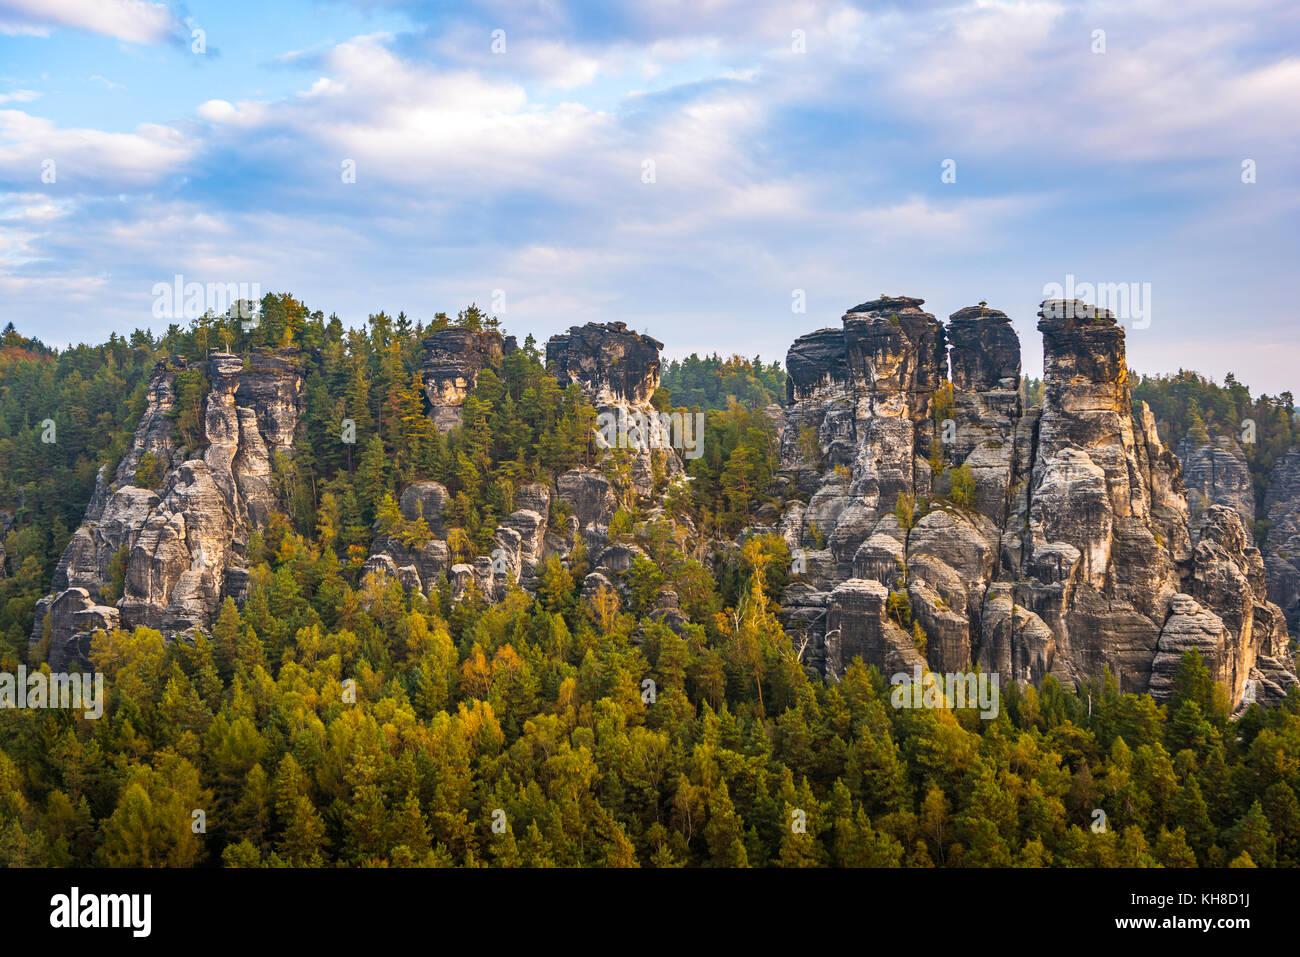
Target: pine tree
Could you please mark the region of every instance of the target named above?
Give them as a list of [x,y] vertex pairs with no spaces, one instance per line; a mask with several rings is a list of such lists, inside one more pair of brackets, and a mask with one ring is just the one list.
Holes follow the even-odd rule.
[[388,458],[382,441],[378,435],[372,435],[366,445],[359,464],[356,481],[357,497],[362,513],[362,518],[368,522],[375,517],[379,506],[391,491],[391,487],[388,468]]

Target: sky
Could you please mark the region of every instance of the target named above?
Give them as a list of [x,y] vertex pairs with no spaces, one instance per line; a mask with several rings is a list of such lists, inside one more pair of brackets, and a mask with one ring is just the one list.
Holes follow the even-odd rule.
[[155,317],[157,283],[246,283],[262,292],[285,291],[353,326],[379,310],[425,320],[474,302],[496,313],[510,332],[544,339],[575,324],[620,320],[663,341],[667,358],[718,351],[781,360],[797,335],[836,324],[849,307],[882,294],[919,296],[939,319],[981,300],[1013,317],[1029,374],[1042,372],[1037,304],[1057,289],[1124,284],[1130,366],[1145,374],[1192,368],[1218,380],[1231,371],[1257,393],[1300,392],[1295,282],[1300,244],[1300,7],[1291,0],[1162,0],[872,3],[843,0],[712,0],[481,2],[242,0],[0,0],[0,319],[57,347],[168,323]]

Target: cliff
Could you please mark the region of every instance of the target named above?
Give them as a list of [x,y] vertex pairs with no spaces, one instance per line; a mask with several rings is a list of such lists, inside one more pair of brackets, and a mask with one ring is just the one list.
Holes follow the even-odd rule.
[[622,321],[601,324],[593,323],[572,327],[566,332],[551,337],[546,344],[546,363],[562,387],[577,382],[596,405],[624,403],[634,406],[647,406],[659,382],[661,342],[628,329]]
[[[1040,682],[1049,674],[1075,686],[1110,669],[1124,690],[1166,697],[1184,650],[1198,648],[1235,706],[1281,698],[1296,681],[1285,615],[1300,613],[1300,452],[1279,460],[1266,508],[1273,529],[1265,556],[1252,540],[1248,490],[1232,448],[1188,450],[1190,492],[1179,459],[1163,445],[1148,407],[1132,404],[1123,330],[1109,313],[1076,302],[1044,301],[1039,314],[1045,367],[1043,407],[1021,408],[1019,339],[1008,315],[981,303],[938,320],[914,297],[883,297],[849,308],[840,325],[799,336],[787,355],[787,407],[768,412],[780,421],[779,512],[759,513],[789,543],[798,564],[780,606],[806,664],[835,677],[857,656],[892,673],[924,662],[941,673],[978,667],[1021,682]],[[179,365],[160,363],[149,384],[146,407],[132,442],[112,476],[102,469],[85,516],[59,562],[52,593],[39,602],[31,642],[56,670],[85,659],[93,629],[145,625],[173,636],[209,626],[224,597],[244,598],[248,539],[277,509],[274,459],[292,455],[302,409],[303,373],[298,355],[258,352],[248,359],[216,353],[201,367],[212,387],[202,403],[200,453],[186,453],[176,432]],[[579,543],[587,549],[583,593],[620,584],[642,548],[609,535],[618,509],[636,502],[647,520],[663,515],[663,498],[702,439],[702,424],[666,421],[651,403],[659,385],[661,343],[615,322],[574,327],[547,341],[547,364],[562,386],[577,385],[595,411],[602,458],[622,457],[618,468],[575,467],[546,482],[513,486],[486,552],[457,560],[450,538],[449,489],[434,481],[412,481],[398,489],[401,517],[429,525],[425,542],[377,524],[365,568],[427,593],[445,577],[457,599],[473,588],[497,600],[515,583],[531,588],[552,555],[565,563]],[[492,330],[443,329],[425,339],[424,367],[430,419],[444,432],[458,425],[464,400],[485,369],[497,367],[516,345]],[[681,516],[673,533],[699,557],[707,551]],[[666,591],[652,614],[675,625],[685,620]],[[923,649],[909,627],[912,621],[927,635]],[[736,543],[713,542],[719,554]]]
[[645,500],[684,473],[678,456],[669,450],[687,451],[682,445],[700,437],[690,430],[691,422],[679,423],[689,434],[672,428],[662,421],[650,401],[660,384],[660,352],[664,345],[651,337],[628,329],[623,321],[600,324],[590,323],[551,337],[546,344],[546,364],[562,388],[576,383],[597,411],[599,442],[631,453],[631,483],[636,494]]
[[[55,671],[87,657],[90,630],[97,628],[148,626],[172,635],[210,622],[225,594],[241,594],[246,585],[245,558],[249,535],[278,507],[272,481],[275,454],[291,455],[300,414],[302,379],[297,357],[259,352],[246,361],[235,355],[214,354],[203,368],[212,387],[203,406],[203,455],[183,460],[174,427],[176,366],[161,363],[150,381],[146,408],[131,444],[110,482],[102,469],[83,523],[72,536],[56,572],[53,593],[38,602],[32,640],[37,646],[48,636],[47,660]],[[157,490],[133,485],[145,454],[153,455],[162,466],[163,482]],[[125,548],[126,558],[122,597],[106,601],[112,558]]]
[[1199,521],[1212,505],[1223,505],[1237,510],[1247,531],[1253,530],[1256,514],[1253,484],[1249,465],[1240,447],[1226,436],[1221,436],[1212,444],[1198,445],[1189,438],[1179,444],[1178,453],[1183,469],[1185,483],[1187,488],[1189,512],[1194,522]]
[[[1239,515],[1245,535],[1262,550],[1265,572],[1267,599],[1279,605],[1292,631],[1300,627],[1300,450],[1291,449],[1278,459],[1270,474],[1261,508],[1256,508],[1255,489],[1249,464],[1241,446],[1231,437],[1219,436],[1207,444],[1199,444],[1188,438],[1179,443],[1179,456],[1184,469],[1192,527],[1196,531],[1211,508],[1216,505],[1230,508]],[[1264,538],[1256,544],[1254,538],[1257,519],[1264,519]]]
[[1074,685],[1110,669],[1125,691],[1168,695],[1170,675],[1184,649],[1197,646],[1234,701],[1276,698],[1295,679],[1280,609],[1266,600],[1263,561],[1236,511],[1207,507],[1202,524],[1191,523],[1179,460],[1160,442],[1149,408],[1132,406],[1122,330],[1109,313],[1076,302],[1044,301],[1039,315],[1046,369],[1043,409],[1021,409],[1019,341],[1005,314],[982,305],[954,312],[946,327],[921,309],[922,299],[878,299],[848,310],[841,330],[824,329],[799,338],[790,349],[781,474],[790,492],[808,499],[789,506],[779,526],[804,567],[782,601],[791,629],[809,638],[807,661],[828,674],[839,673],[854,654],[891,671],[913,651],[910,634],[881,624],[882,593],[898,592],[927,635],[925,656],[933,670],[948,672],[975,666],[1035,684],[1050,673]]
[[434,332],[423,341],[424,353],[423,377],[426,395],[431,405],[430,415],[439,431],[446,432],[461,424],[461,408],[466,398],[475,385],[479,374],[484,368],[498,366],[503,357],[517,348],[514,337],[505,337],[493,330],[479,331],[453,327]]
[[[620,492],[600,469],[580,466],[558,475],[554,485],[531,483],[514,489],[513,509],[499,521],[488,553],[452,565],[442,516],[450,495],[440,482],[416,481],[402,490],[398,504],[407,522],[423,516],[435,537],[415,550],[391,535],[376,534],[365,569],[398,579],[406,587],[428,591],[444,573],[458,599],[472,586],[489,599],[500,599],[511,584],[534,585],[542,566],[551,555],[566,560],[579,538],[586,544],[591,559],[586,587],[615,586],[616,572],[625,570],[636,553],[627,546],[609,544],[608,528],[618,508]],[[615,322],[575,327],[548,340],[546,362],[562,387],[575,383],[598,413],[614,424],[613,453],[628,456],[628,493],[650,505],[652,497],[684,472],[670,430],[663,428],[650,401],[659,384],[661,343]],[[493,333],[457,335],[462,330],[446,330],[426,339],[426,376],[436,368],[437,378],[427,378],[434,419],[442,429],[459,423],[459,407],[479,371],[513,349],[513,339],[498,343]],[[551,501],[564,502],[567,518],[551,526]]]
[[1293,448],[1278,460],[1273,470],[1264,502],[1265,516],[1270,526],[1265,544],[1267,585],[1270,598],[1281,606],[1292,629],[1300,629],[1300,449]]

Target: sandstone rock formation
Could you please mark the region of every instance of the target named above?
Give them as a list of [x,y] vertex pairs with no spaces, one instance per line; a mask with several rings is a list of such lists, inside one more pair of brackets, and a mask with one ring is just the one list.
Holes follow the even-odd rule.
[[1180,443],[1178,452],[1187,489],[1189,513],[1193,523],[1197,523],[1212,505],[1223,505],[1236,509],[1249,533],[1253,529],[1255,518],[1254,487],[1248,463],[1239,446],[1225,435],[1208,445],[1198,445],[1189,438]]
[[790,348],[781,474],[792,502],[779,524],[801,568],[782,599],[788,625],[806,645],[805,661],[833,675],[856,654],[888,671],[900,670],[913,639],[883,612],[893,590],[926,633],[925,658],[939,672],[976,666],[1018,681],[1039,682],[1049,673],[1073,685],[1111,670],[1125,691],[1165,695],[1183,650],[1199,647],[1234,702],[1274,698],[1295,680],[1280,609],[1266,600],[1263,561],[1237,511],[1208,506],[1204,528],[1191,526],[1179,461],[1160,441],[1150,409],[1132,406],[1122,331],[1110,313],[1078,302],[1044,301],[1038,326],[1044,341],[1045,397],[1042,410],[1021,409],[1019,342],[1007,316],[982,304],[953,313],[946,328],[920,308],[922,300],[899,297],[874,300],[849,310],[840,329],[819,330],[799,338]]
[[1264,563],[1236,509],[1216,505],[1209,508],[1199,533],[1191,579],[1187,583],[1190,595],[1175,595],[1169,619],[1165,622],[1152,672],[1150,691],[1159,698],[1170,691],[1182,652],[1195,646],[1216,679],[1228,689],[1233,702],[1267,701],[1282,697],[1297,679],[1288,655],[1289,634],[1281,608],[1267,600]]
[[418,547],[409,546],[395,536],[376,534],[364,572],[381,572],[402,582],[404,588],[427,592],[442,574],[449,570],[449,557],[443,511],[450,497],[446,488],[436,481],[414,482],[403,490],[399,500],[399,507],[403,518],[409,522],[424,519],[434,538]]
[[1300,629],[1300,449],[1291,449],[1275,463],[1261,509],[1256,509],[1255,490],[1250,468],[1241,446],[1231,436],[1219,436],[1207,444],[1198,444],[1187,438],[1179,445],[1179,457],[1183,465],[1192,530],[1197,532],[1213,505],[1231,507],[1240,516],[1245,536],[1253,541],[1257,516],[1267,520],[1265,538],[1258,543],[1263,553],[1267,598],[1281,608],[1290,629]]
[[1283,609],[1291,629],[1300,629],[1300,449],[1293,448],[1279,459],[1274,468],[1264,502],[1265,515],[1270,525],[1265,545],[1267,586],[1270,598]]
[[598,445],[630,452],[631,482],[636,495],[646,500],[665,483],[683,475],[680,459],[672,450],[684,451],[701,436],[692,416],[681,417],[669,423],[649,402],[660,384],[660,351],[664,344],[628,329],[623,321],[602,324],[590,323],[551,337],[546,344],[546,363],[562,387],[576,382],[597,411]]
[[[591,562],[588,586],[612,586],[632,560],[621,546],[608,547],[609,526],[619,507],[619,493],[603,470],[583,465],[558,476],[554,487],[539,483],[522,485],[514,491],[514,510],[499,520],[489,554],[450,566],[443,511],[449,497],[446,488],[435,482],[414,482],[401,492],[400,509],[407,522],[423,516],[435,537],[416,550],[393,536],[377,534],[364,570],[380,572],[427,593],[444,573],[457,600],[473,588],[490,600],[500,599],[511,584],[533,587],[547,559],[554,555],[565,561],[579,538],[586,545]],[[546,347],[547,362],[562,386],[577,384],[599,414],[611,415],[619,425],[629,424],[626,448],[618,442],[612,454],[628,456],[628,493],[649,502],[655,492],[684,473],[681,461],[672,447],[672,430],[663,428],[650,401],[659,384],[661,343],[616,323],[583,325],[551,338]],[[479,372],[515,347],[512,339],[446,329],[426,339],[426,378],[434,421],[444,430],[460,424],[459,408]],[[674,609],[668,605],[661,611],[669,618]],[[553,516],[552,501],[562,509]]]
[[[83,524],[74,533],[55,573],[54,593],[38,602],[32,638],[34,646],[49,636],[47,659],[54,671],[85,659],[87,631],[96,627],[153,627],[172,635],[208,623],[242,571],[249,536],[277,506],[272,479],[275,455],[291,456],[300,414],[302,379],[297,358],[257,351],[246,361],[235,355],[214,354],[204,367],[212,389],[205,401],[203,423],[206,446],[201,457],[182,461],[173,430],[176,368],[161,363],[149,383],[147,406],[132,443],[110,482],[102,470]],[[132,485],[144,454],[153,454],[163,465],[165,480],[158,491]],[[112,605],[100,603],[109,582],[109,563],[123,549],[127,550],[122,597]]]
[[[1045,345],[1043,407],[1021,408],[1019,340],[1008,316],[982,303],[953,312],[946,326],[909,297],[882,297],[851,308],[838,327],[801,335],[787,355],[787,408],[768,411],[781,424],[779,483],[785,505],[755,516],[788,542],[797,562],[780,606],[804,662],[833,677],[858,656],[892,674],[924,664],[945,673],[977,667],[1020,682],[1041,682],[1048,674],[1075,685],[1111,670],[1125,691],[1167,696],[1184,651],[1198,649],[1236,707],[1278,700],[1296,683],[1286,619],[1300,617],[1300,451],[1279,460],[1265,508],[1273,527],[1264,556],[1253,542],[1249,472],[1232,448],[1184,449],[1193,488],[1189,494],[1178,459],[1161,441],[1149,408],[1132,405],[1122,330],[1109,313],[1076,302],[1044,301],[1037,324]],[[149,383],[147,405],[131,446],[112,475],[101,469],[84,521],[61,556],[52,593],[38,604],[32,639],[56,670],[85,658],[93,629],[145,625],[173,635],[208,625],[224,596],[245,594],[248,538],[276,508],[274,459],[291,454],[301,412],[302,375],[296,357],[262,352],[246,360],[225,353],[209,357],[201,456],[186,458],[174,431],[177,367],[161,364]],[[576,467],[545,483],[518,486],[485,555],[450,546],[449,490],[437,482],[417,481],[400,490],[401,529],[376,533],[365,569],[427,593],[444,580],[457,600],[474,590],[495,601],[516,584],[532,588],[552,555],[565,563],[579,543],[588,553],[582,592],[616,588],[644,552],[609,532],[620,506],[637,500],[650,519],[663,513],[659,496],[683,475],[681,438],[654,410],[662,344],[617,322],[574,327],[547,342],[547,363],[562,385],[575,384],[618,435],[604,468]],[[494,332],[446,328],[427,337],[424,370],[432,420],[444,431],[459,424],[461,405],[485,368],[497,366],[516,344]],[[649,615],[676,628],[687,623],[674,593],[664,592]],[[147,454],[161,464],[164,480],[154,489],[134,484]],[[125,567],[120,596],[110,567]],[[427,524],[428,536],[410,534],[417,520]]]
[[449,327],[435,332],[424,340],[424,359],[423,374],[426,394],[431,405],[431,416],[438,430],[445,432],[461,424],[461,408],[483,368],[498,365],[503,357],[516,349],[514,337],[503,337],[494,330],[476,331],[467,328]]
[[850,579],[837,586],[832,594],[828,612],[826,638],[828,668],[840,674],[856,655],[878,664],[889,673],[911,671],[916,664],[924,664],[924,660],[914,646],[911,636],[886,615],[887,589],[878,582],[860,579]]
[[623,321],[571,327],[567,332],[550,337],[546,347],[546,362],[562,387],[572,382],[580,385],[597,406],[624,403],[633,406],[646,406],[659,383],[660,355],[663,344],[652,338],[628,329]]

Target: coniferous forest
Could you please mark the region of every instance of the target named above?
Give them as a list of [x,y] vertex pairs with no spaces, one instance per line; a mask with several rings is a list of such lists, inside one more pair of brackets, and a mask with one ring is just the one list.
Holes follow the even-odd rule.
[[[458,427],[442,434],[427,417],[421,343],[438,329],[497,330],[498,321],[475,306],[425,322],[379,313],[355,330],[283,293],[263,298],[256,329],[229,315],[56,352],[9,324],[0,343],[0,493],[5,575],[0,580],[0,670],[38,669],[48,648],[32,639],[35,613],[105,465],[111,475],[131,443],[157,363],[185,361],[176,378],[175,435],[190,456],[205,449],[203,360],[213,352],[291,354],[304,367],[303,412],[292,456],[274,460],[275,493],[281,505],[248,542],[249,591],[241,606],[227,597],[210,629],[173,641],[147,626],[96,633],[89,663],[106,678],[107,703],[99,721],[61,709],[0,709],[0,861],[9,866],[974,867],[1297,867],[1300,855],[1300,694],[1230,719],[1226,695],[1195,650],[1184,654],[1167,701],[1124,692],[1111,672],[1072,690],[1048,675],[1038,687],[1007,681],[996,719],[982,720],[974,707],[894,708],[887,676],[857,660],[835,681],[807,669],[779,616],[794,557],[779,535],[742,533],[780,510],[791,492],[776,482],[780,441],[769,408],[786,402],[784,369],[773,362],[715,355],[665,363],[654,408],[705,414],[704,451],[653,508],[636,498],[619,455],[602,455],[592,439],[596,410],[577,385],[560,386],[532,337],[477,376]],[[520,485],[551,482],[576,465],[604,470],[618,498],[608,537],[639,549],[613,590],[583,593],[590,557],[578,541],[565,564],[552,556],[531,591],[516,587],[495,603],[473,591],[454,600],[446,576],[425,594],[363,569],[377,533],[419,548],[430,528],[403,516],[396,502],[410,482],[433,479],[447,487],[447,543],[455,558],[485,554]],[[1294,439],[1291,396],[1253,400],[1243,385],[1182,374],[1135,385],[1173,440],[1252,415],[1261,431],[1249,464],[1261,483]],[[665,589],[678,595],[682,623],[673,627],[652,612]],[[921,508],[962,507],[959,479]],[[154,488],[164,480],[157,462],[141,461],[134,484]],[[568,516],[557,498],[544,518],[560,534]],[[356,422],[356,445],[338,441],[341,419]],[[115,563],[107,592],[120,595],[125,564]],[[51,420],[58,440],[41,440]]]

